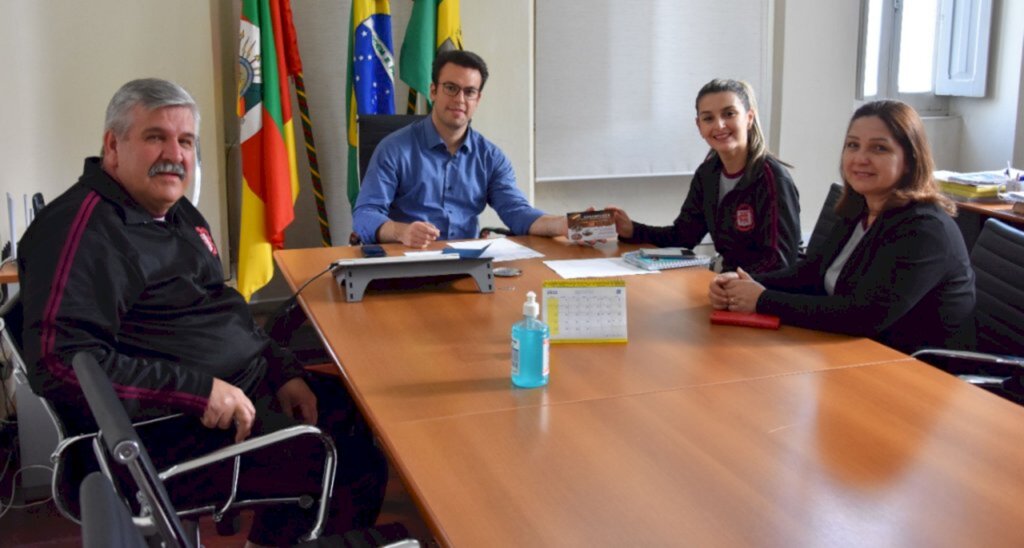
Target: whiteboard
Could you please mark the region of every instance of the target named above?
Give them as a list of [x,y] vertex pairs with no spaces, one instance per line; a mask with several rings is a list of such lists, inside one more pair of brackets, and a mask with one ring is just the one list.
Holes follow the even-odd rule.
[[709,150],[696,128],[695,97],[701,86],[714,78],[731,78],[749,81],[757,95],[762,126],[767,138],[771,101],[771,0],[544,0],[536,3],[536,176],[537,182],[692,174]]

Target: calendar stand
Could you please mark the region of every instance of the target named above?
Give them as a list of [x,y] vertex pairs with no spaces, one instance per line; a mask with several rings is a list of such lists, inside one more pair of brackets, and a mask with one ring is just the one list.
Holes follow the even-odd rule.
[[627,343],[626,289],[624,280],[605,279],[601,280],[551,280],[543,282],[542,307],[545,322],[549,326],[551,343]]

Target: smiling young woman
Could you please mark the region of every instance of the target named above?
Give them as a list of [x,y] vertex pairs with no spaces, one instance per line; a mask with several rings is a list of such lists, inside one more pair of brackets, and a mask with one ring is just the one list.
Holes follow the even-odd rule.
[[662,247],[695,247],[709,233],[712,238],[717,252],[722,256],[722,270],[743,268],[752,272],[768,272],[790,266],[796,259],[800,238],[798,191],[784,163],[768,152],[758,118],[756,100],[752,89],[745,82],[717,79],[704,85],[697,95],[695,124],[711,150],[694,175],[679,215],[671,226],[657,227],[632,221],[624,210],[612,207],[620,240],[633,243],[649,243]]

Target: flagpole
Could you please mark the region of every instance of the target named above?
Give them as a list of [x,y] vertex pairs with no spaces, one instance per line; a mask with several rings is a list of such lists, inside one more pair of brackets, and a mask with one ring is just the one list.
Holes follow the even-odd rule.
[[332,244],[321,178],[319,170],[317,154],[313,133],[302,72],[298,72],[294,77],[295,86],[300,112],[306,149],[317,213],[317,219],[321,235],[321,246],[330,248]]
[[407,101],[407,114],[417,114],[417,93],[414,88],[410,88],[409,91]]

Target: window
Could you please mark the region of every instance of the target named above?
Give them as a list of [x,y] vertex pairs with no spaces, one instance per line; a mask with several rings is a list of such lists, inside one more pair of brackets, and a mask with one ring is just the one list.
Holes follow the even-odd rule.
[[991,17],[991,0],[863,0],[858,97],[865,99],[896,98],[907,102],[923,113],[945,114],[948,110],[946,95],[983,96],[985,91],[989,29]]

